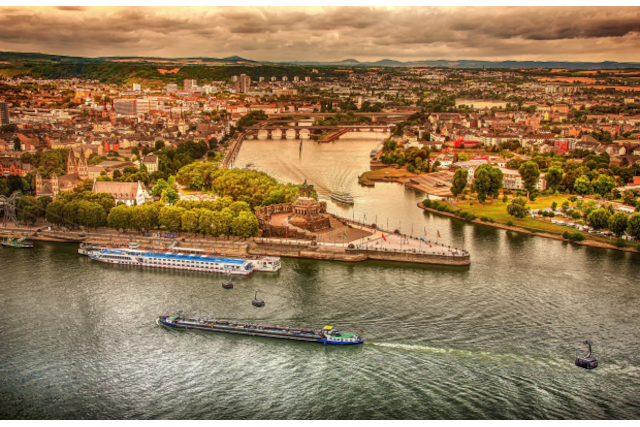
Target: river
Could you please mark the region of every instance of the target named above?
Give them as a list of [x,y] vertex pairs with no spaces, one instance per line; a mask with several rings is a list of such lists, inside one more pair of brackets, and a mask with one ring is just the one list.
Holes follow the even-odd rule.
[[[385,224],[388,217],[390,227],[434,239],[439,231],[442,242],[469,249],[473,261],[470,267],[419,266],[379,262],[349,263],[286,259],[279,274],[259,273],[235,280],[234,290],[223,290],[220,277],[204,273],[160,271],[97,263],[77,254],[75,245],[36,242],[34,250],[0,249],[0,412],[3,418],[72,418],[341,419],[364,418],[401,419],[583,419],[636,418],[640,417],[639,294],[640,257],[633,254],[580,246],[481,226],[426,213],[415,206],[422,196],[395,183],[377,184],[375,188],[359,187],[356,177],[367,169],[369,152],[380,139],[354,134],[327,145],[305,140],[300,154],[298,141],[246,140],[236,164],[252,163],[282,181],[314,184],[323,199],[334,190],[348,190],[356,197],[355,212],[329,200],[329,211]],[[321,327],[328,324],[345,331],[364,330],[364,346],[333,346],[199,332],[167,330],[153,323],[158,315],[174,313],[178,309],[196,317],[216,317],[295,326]],[[591,372],[573,366],[576,355],[585,352],[584,339],[591,339],[601,367]],[[254,289],[262,289],[266,306],[260,310],[250,306]]]

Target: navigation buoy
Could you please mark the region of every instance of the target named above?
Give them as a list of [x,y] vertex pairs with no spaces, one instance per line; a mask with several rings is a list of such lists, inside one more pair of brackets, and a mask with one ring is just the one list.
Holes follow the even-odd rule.
[[254,298],[252,302],[252,305],[255,307],[263,307],[265,306],[265,302],[262,300],[257,298],[257,293],[261,291],[260,290],[256,290],[255,293]]
[[589,353],[585,356],[580,356],[576,358],[575,365],[582,368],[589,370],[594,369],[598,367],[598,361],[591,355],[592,351],[591,347],[592,343],[589,341],[584,341],[583,343],[588,345]]

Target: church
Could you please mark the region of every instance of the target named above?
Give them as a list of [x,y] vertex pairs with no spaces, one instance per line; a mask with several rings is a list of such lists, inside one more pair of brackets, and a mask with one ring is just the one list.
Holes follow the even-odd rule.
[[84,152],[80,149],[78,154],[73,150],[69,150],[69,154],[67,164],[67,174],[59,177],[54,172],[49,179],[44,179],[37,171],[35,178],[36,198],[48,196],[54,200],[59,192],[72,190],[81,182],[89,177],[89,169]]

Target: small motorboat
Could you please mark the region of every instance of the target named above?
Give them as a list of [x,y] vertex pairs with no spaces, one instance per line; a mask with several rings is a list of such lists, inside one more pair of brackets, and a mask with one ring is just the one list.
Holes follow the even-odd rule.
[[592,347],[591,349],[592,343],[589,341],[584,341],[583,343],[588,345],[588,354],[584,356],[580,356],[576,358],[575,365],[581,368],[589,370],[594,369],[598,367],[598,362],[592,355]]

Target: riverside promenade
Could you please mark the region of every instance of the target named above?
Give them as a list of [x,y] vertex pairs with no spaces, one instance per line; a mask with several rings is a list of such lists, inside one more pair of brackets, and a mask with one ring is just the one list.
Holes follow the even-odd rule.
[[366,225],[350,221],[348,225],[353,229],[360,228],[362,232],[367,231],[367,236],[355,240],[338,243],[312,240],[258,237],[249,239],[242,239],[237,237],[221,238],[200,237],[184,233],[173,235],[155,230],[147,235],[135,232],[119,233],[111,229],[105,228],[83,232],[63,229],[48,230],[47,226],[42,224],[31,227],[9,227],[0,229],[0,237],[20,237],[41,230],[29,236],[27,240],[78,243],[87,243],[125,248],[130,243],[138,243],[142,247],[158,250],[165,250],[171,246],[175,250],[190,248],[232,256],[262,255],[350,262],[370,260],[458,266],[470,266],[470,255],[467,251],[433,243],[427,243],[396,234],[376,229]]

